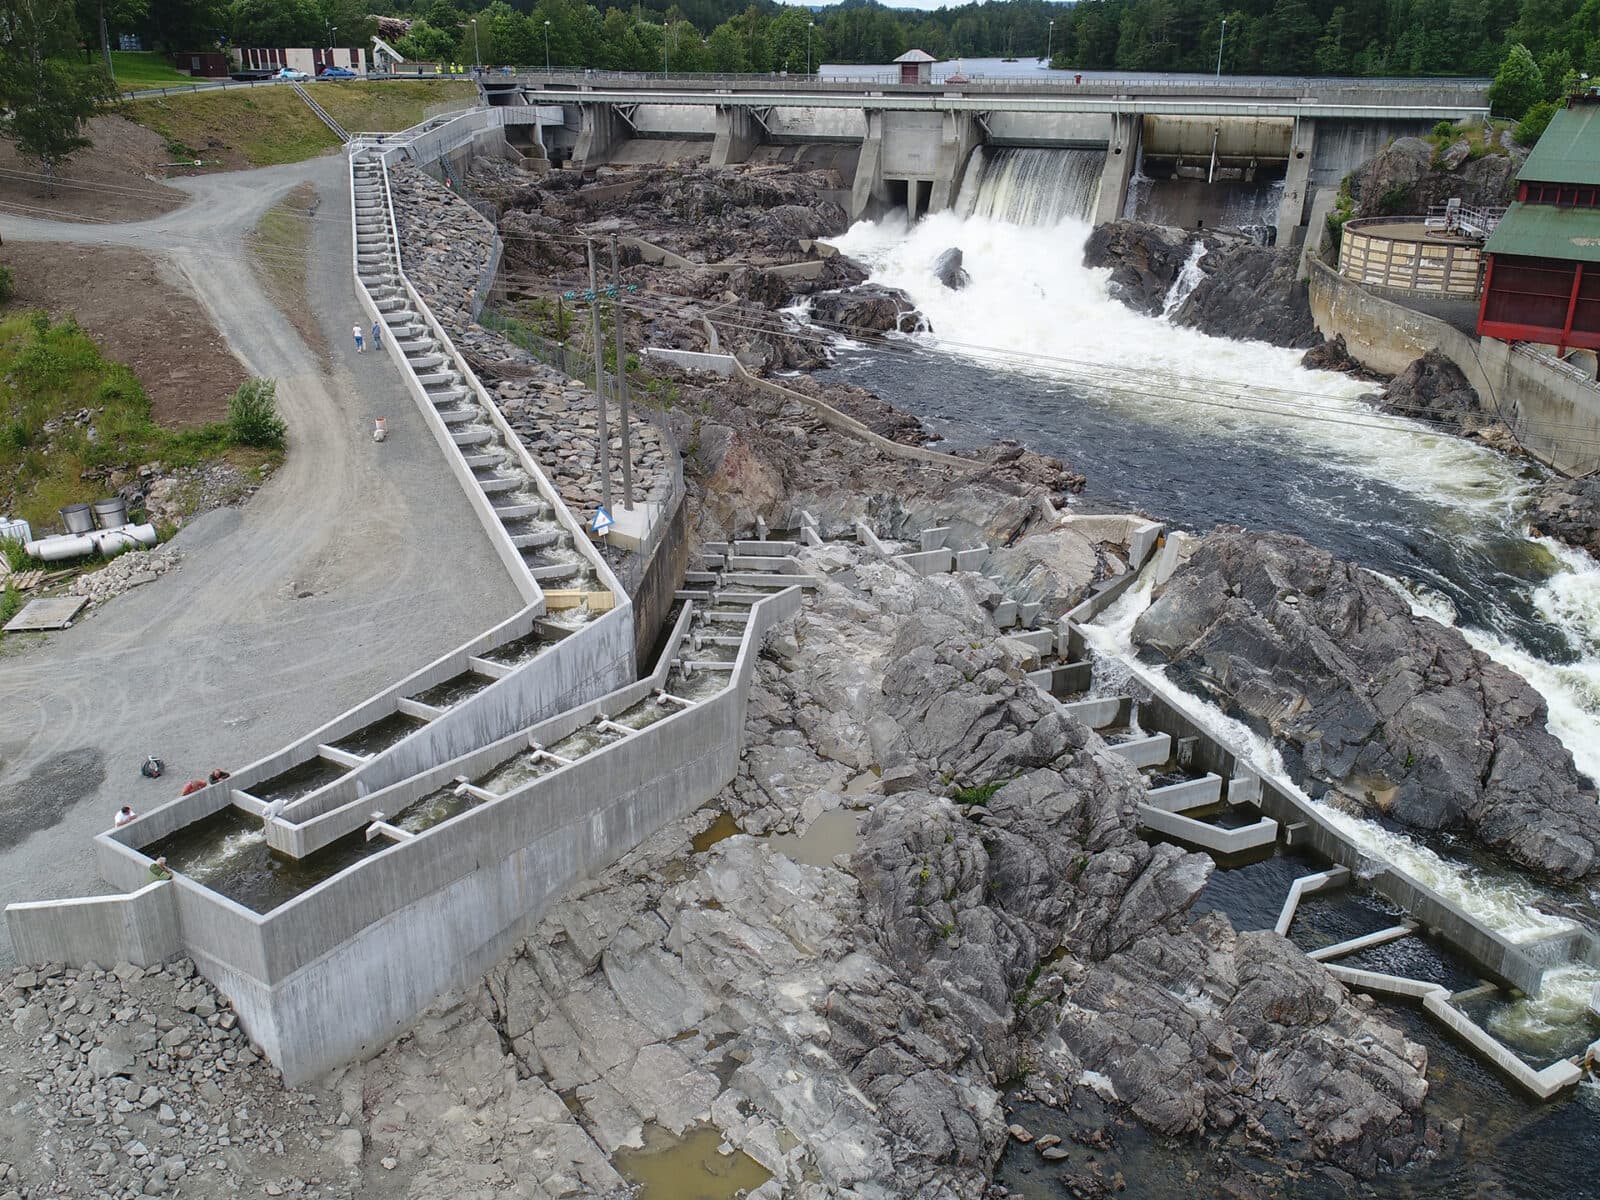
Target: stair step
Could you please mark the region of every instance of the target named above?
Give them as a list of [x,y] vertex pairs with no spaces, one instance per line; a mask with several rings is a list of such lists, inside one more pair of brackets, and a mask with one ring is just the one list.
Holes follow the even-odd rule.
[[512,534],[510,539],[514,547],[520,550],[536,549],[561,542],[564,535],[558,530],[547,530],[524,534]]
[[448,426],[462,425],[469,423],[482,415],[477,409],[469,407],[439,410],[440,419]]
[[468,454],[462,456],[464,464],[471,470],[475,470],[492,468],[503,462],[503,456],[492,453],[484,454]]
[[524,478],[516,476],[492,476],[484,478],[478,478],[477,483],[485,495],[497,495],[516,491],[526,486],[528,481]]
[[536,503],[529,503],[498,505],[494,506],[496,515],[504,522],[546,515],[548,511],[548,506],[541,502]]
[[567,578],[581,573],[584,569],[584,563],[577,561],[567,563],[545,564],[528,563],[528,569],[533,578],[538,581],[561,579]]
[[467,446],[478,445],[494,440],[494,432],[485,428],[480,430],[469,430],[451,433],[452,439],[457,446]]

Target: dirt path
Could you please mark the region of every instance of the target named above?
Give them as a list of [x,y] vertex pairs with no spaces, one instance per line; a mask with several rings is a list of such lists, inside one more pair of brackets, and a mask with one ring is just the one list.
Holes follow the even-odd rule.
[[[183,567],[123,597],[78,627],[33,643],[9,638],[0,666],[0,902],[98,892],[91,840],[123,802],[142,812],[174,796],[185,781],[216,765],[238,766],[272,751],[517,609],[517,597],[387,357],[350,351],[349,328],[359,316],[352,276],[343,158],[326,158],[292,166],[179,181],[194,200],[178,212],[126,226],[5,220],[4,239],[135,246],[163,257],[187,282],[250,372],[275,377],[291,440],[287,463],[245,508],[208,513],[179,534]],[[302,180],[314,184],[322,198],[314,226],[308,288],[335,365],[327,371],[256,286],[243,239],[264,210]],[[169,775],[155,782],[140,778],[138,764],[151,751],[168,761]],[[388,416],[390,438],[380,446],[370,440],[371,417]],[[10,947],[0,938],[0,965],[10,961]]]

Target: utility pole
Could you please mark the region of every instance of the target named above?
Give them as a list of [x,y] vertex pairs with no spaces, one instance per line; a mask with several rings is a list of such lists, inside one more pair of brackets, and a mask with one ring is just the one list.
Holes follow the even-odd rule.
[[547,75],[550,71],[551,67],[549,37],[549,33],[551,24],[551,20],[544,20],[544,38],[546,54],[546,63]]
[[1225,17],[1221,24],[1221,29],[1219,35],[1219,46],[1217,59],[1216,76],[1220,78],[1224,43],[1225,39],[1227,21]]
[[586,239],[592,324],[592,347],[594,355],[596,397],[598,412],[599,469],[601,476],[602,505],[609,515],[613,507],[609,455],[609,425],[604,386],[603,344],[598,300],[599,294],[593,239]]
[[814,27],[814,21],[808,24],[807,35],[807,73],[808,77],[812,73],[811,66],[812,59],[811,56],[811,32]]
[[1047,41],[1047,48],[1046,63],[1048,67],[1053,61],[1053,28],[1056,21],[1052,20],[1048,22]]
[[629,398],[627,389],[625,343],[623,326],[622,293],[617,236],[613,233],[610,238],[613,294],[613,314],[615,329],[616,368],[614,378],[619,405],[621,426],[621,450],[623,461],[623,506],[632,511],[634,501]]
[[474,40],[475,70],[481,71],[481,56],[479,48],[478,29],[478,22],[476,18],[472,18],[471,22]]

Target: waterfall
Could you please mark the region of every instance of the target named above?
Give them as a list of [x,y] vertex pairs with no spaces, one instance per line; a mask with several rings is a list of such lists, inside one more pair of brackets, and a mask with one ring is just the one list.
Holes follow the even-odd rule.
[[1161,315],[1162,319],[1169,320],[1180,307],[1204,277],[1204,272],[1199,268],[1199,263],[1206,253],[1206,247],[1203,241],[1198,239],[1193,243],[1189,256],[1166,296]]
[[1053,226],[1068,218],[1089,220],[1096,201],[1105,155],[1100,151],[1027,148],[980,149],[975,151],[964,175],[956,207],[959,216],[987,218],[1022,226]]

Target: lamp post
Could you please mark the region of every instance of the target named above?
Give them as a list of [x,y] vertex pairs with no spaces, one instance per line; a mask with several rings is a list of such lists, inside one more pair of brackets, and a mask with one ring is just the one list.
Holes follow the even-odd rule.
[[471,18],[470,22],[472,26],[474,41],[475,71],[481,70],[481,56],[479,48],[478,31],[478,22],[476,18]]
[[1221,24],[1221,29],[1219,35],[1219,46],[1217,59],[1216,76],[1220,78],[1223,50],[1225,39],[1227,21],[1225,17]]
[[1053,62],[1053,28],[1056,21],[1052,20],[1048,22],[1047,39],[1047,49],[1046,62],[1047,66]]
[[807,49],[807,72],[808,77],[812,73],[811,68],[811,32],[814,27],[814,21],[808,24],[806,45]]
[[670,36],[671,23],[669,18],[664,18],[663,27],[663,75],[670,75],[669,64]]
[[546,63],[547,73],[549,73],[551,68],[550,59],[549,36],[551,21],[546,20],[543,22],[544,28],[544,35],[546,54]]

